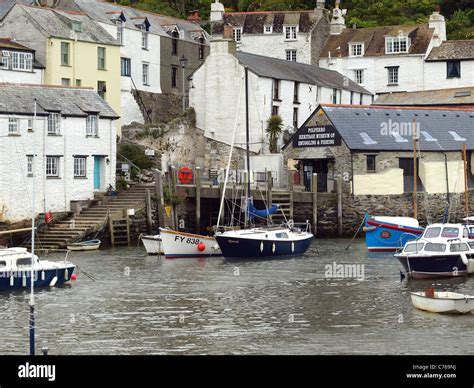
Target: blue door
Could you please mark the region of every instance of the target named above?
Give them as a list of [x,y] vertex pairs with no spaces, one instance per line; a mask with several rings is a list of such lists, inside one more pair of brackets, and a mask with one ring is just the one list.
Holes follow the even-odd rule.
[[94,190],[100,190],[101,184],[101,158],[97,156],[94,156]]

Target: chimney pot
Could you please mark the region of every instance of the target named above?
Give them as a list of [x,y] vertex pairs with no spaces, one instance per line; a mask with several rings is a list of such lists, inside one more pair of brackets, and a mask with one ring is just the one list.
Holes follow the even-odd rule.
[[224,26],[223,39],[229,39],[233,40],[233,26],[227,23]]

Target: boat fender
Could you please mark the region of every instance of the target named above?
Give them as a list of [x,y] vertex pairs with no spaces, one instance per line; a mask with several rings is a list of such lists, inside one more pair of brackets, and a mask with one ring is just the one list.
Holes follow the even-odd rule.
[[65,280],[68,280],[69,276],[67,267],[64,272],[64,276]]
[[45,279],[45,273],[43,270],[41,273],[41,280],[44,281]]
[[25,287],[26,287],[26,278],[25,274],[23,274],[22,281],[22,286]]
[[276,247],[274,242],[272,245],[272,253],[275,253]]
[[14,286],[14,278],[12,274],[10,276],[10,286]]
[[291,245],[291,252],[294,253],[294,242],[292,242]]
[[263,252],[264,246],[263,241],[261,241],[260,246],[260,251]]
[[465,264],[467,266],[469,265],[469,261],[465,253],[461,253],[461,257],[463,264]]
[[368,227],[363,227],[363,232],[368,232],[376,230],[378,228],[375,226],[370,226]]
[[56,284],[58,279],[57,276],[54,276],[49,285],[50,287],[54,287]]
[[197,247],[198,251],[203,252],[206,248],[205,244],[201,242],[197,245]]

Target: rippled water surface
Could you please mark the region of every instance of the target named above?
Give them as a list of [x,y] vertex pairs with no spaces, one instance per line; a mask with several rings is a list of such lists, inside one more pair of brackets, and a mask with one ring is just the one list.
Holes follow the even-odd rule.
[[[474,354],[474,315],[454,316],[427,313],[414,309],[410,302],[409,291],[420,290],[432,284],[439,288],[474,294],[474,278],[429,281],[421,280],[400,281],[400,264],[391,254],[368,255],[363,240],[357,241],[346,251],[348,240],[317,240],[303,258],[262,261],[226,262],[222,258],[169,260],[147,256],[143,248],[128,248],[74,253],[68,258],[97,280],[93,281],[80,271],[74,284],[60,288],[38,290],[36,294],[37,348],[46,340],[52,354]],[[0,293],[0,354],[28,354],[28,292]],[[326,264],[364,264],[364,280],[325,278]]]

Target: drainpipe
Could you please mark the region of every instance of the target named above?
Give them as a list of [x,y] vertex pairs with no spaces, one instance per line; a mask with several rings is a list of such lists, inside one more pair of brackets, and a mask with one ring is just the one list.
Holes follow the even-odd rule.
[[350,153],[351,157],[351,180],[352,192],[352,196],[356,195],[355,194],[354,189],[354,172],[353,157],[353,153],[351,149]]
[[444,154],[445,162],[445,170],[446,184],[446,188],[447,200],[448,204],[450,204],[450,200],[449,185],[448,168],[447,158],[447,154],[446,153],[442,153]]

